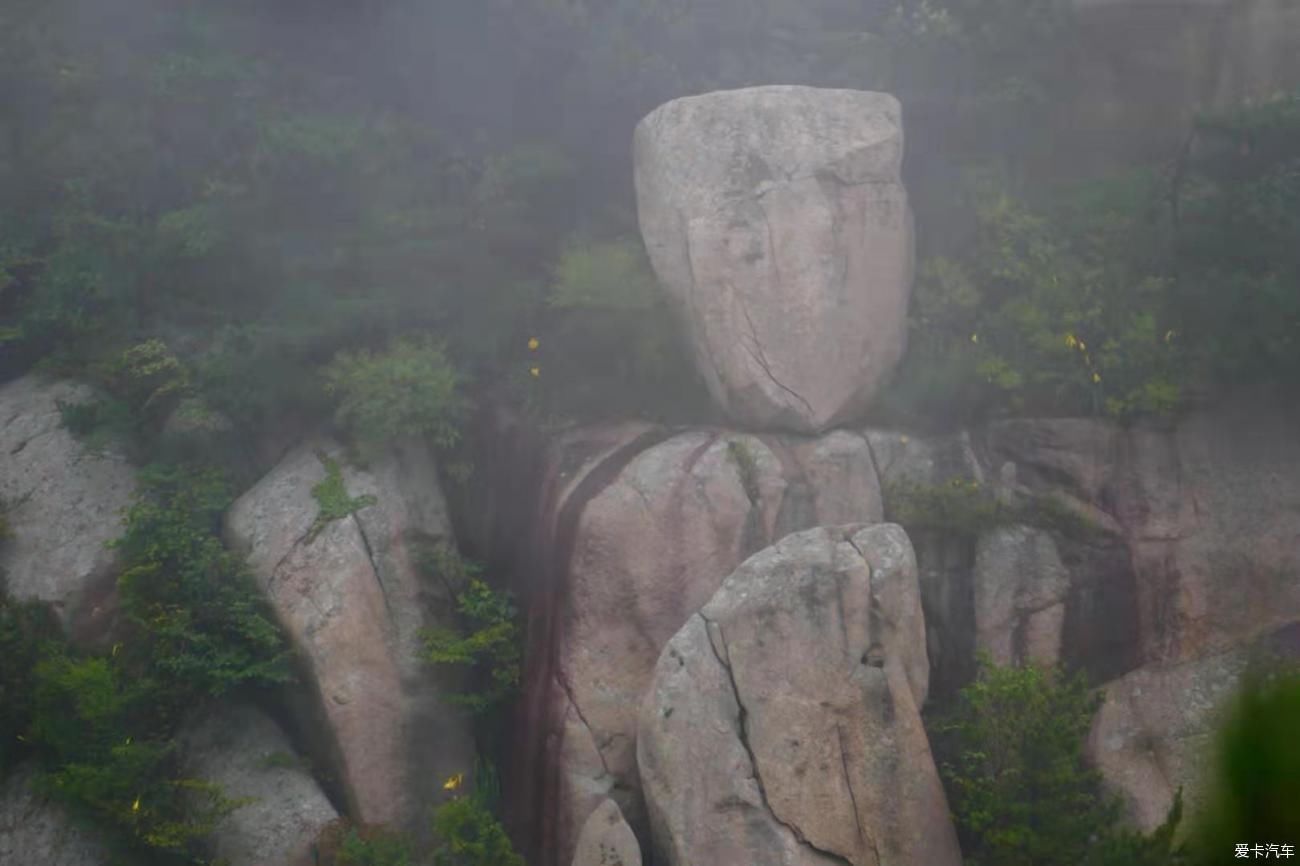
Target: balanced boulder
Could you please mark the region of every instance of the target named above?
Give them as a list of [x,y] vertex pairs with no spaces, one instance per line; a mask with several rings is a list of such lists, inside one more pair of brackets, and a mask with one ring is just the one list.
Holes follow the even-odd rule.
[[635,178],[640,226],[652,264],[686,326],[698,366],[715,400],[734,420],[753,428],[817,432],[859,417],[903,353],[913,260],[912,214],[899,176],[904,142],[898,101],[885,93],[777,86],[705,94],[668,102],[642,120],[635,131]]

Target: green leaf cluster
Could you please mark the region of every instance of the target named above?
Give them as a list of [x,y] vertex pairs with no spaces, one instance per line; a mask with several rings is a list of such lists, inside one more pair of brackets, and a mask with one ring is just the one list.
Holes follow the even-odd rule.
[[515,693],[520,680],[522,661],[522,644],[517,610],[509,594],[495,590],[478,576],[478,568],[460,566],[461,559],[445,549],[440,555],[442,562],[439,572],[452,586],[456,601],[458,627],[429,629],[424,632],[425,660],[434,665],[448,665],[469,670],[473,685],[471,692],[451,694],[450,700],[480,714],[493,710]]
[[324,370],[327,392],[337,400],[335,418],[338,424],[354,438],[363,456],[376,457],[385,446],[405,437],[428,436],[438,447],[451,448],[459,438],[458,424],[467,406],[460,392],[460,376],[449,362],[442,347],[427,340],[404,338],[396,341],[383,353],[373,353],[367,350],[339,353]]
[[961,691],[959,708],[940,727],[940,741],[951,756],[941,767],[968,863],[1002,866],[1039,866],[1122,863],[1164,866],[1178,862],[1172,835],[1181,815],[1181,797],[1164,826],[1148,838],[1120,828],[1118,802],[1102,792],[1100,774],[1086,761],[1085,744],[1100,699],[1080,675],[1068,676],[1058,668],[997,668],[984,656],[976,680]]
[[904,481],[887,484],[883,495],[888,519],[910,530],[942,531],[972,542],[990,529],[1015,525],[1023,525],[1056,532],[1069,537],[1082,538],[1095,532],[1096,526],[1054,494],[1018,498],[1014,502],[998,498],[990,488],[972,479],[952,478],[945,483],[930,485]]
[[321,452],[317,452],[317,457],[326,470],[326,477],[312,488],[311,494],[318,504],[319,511],[307,535],[308,544],[330,523],[346,517],[361,509],[376,504],[378,500],[374,495],[369,494],[353,497],[348,494],[342,475],[342,469],[338,461]]

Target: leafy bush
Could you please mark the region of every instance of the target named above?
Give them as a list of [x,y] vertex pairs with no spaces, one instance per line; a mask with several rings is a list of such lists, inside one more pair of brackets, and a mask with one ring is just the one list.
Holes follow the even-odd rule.
[[392,441],[409,436],[430,436],[439,447],[452,447],[459,437],[458,423],[466,406],[459,391],[460,377],[450,363],[441,347],[427,340],[404,338],[398,340],[385,352],[376,354],[366,350],[339,353],[324,371],[327,392],[337,399],[336,421],[355,438],[364,455],[372,457]]
[[988,530],[1019,524],[1057,532],[1074,537],[1086,536],[1096,529],[1091,522],[1071,509],[1057,496],[1050,494],[1037,496],[1012,503],[997,498],[990,489],[971,479],[954,478],[943,484],[930,485],[902,482],[887,484],[884,496],[888,519],[910,529],[939,530],[972,541]]
[[341,467],[337,461],[321,452],[317,452],[317,457],[326,469],[326,478],[312,488],[311,494],[318,504],[319,511],[307,535],[308,544],[314,540],[317,536],[329,523],[346,517],[361,509],[378,503],[376,497],[369,494],[353,497],[348,494],[343,480]]
[[63,642],[62,633],[56,618],[47,606],[36,602],[17,602],[0,593],[0,778],[28,751],[29,734],[32,721],[37,683],[36,666],[41,659],[58,652]]
[[366,826],[355,827],[345,820],[338,820],[324,828],[314,845],[314,866],[414,866],[417,862],[411,842],[400,834],[380,827]]
[[523,859],[515,853],[502,825],[480,799],[470,796],[456,798],[438,807],[435,811],[433,824],[435,833],[442,842],[434,853],[434,866],[523,866]]
[[1084,751],[1092,719],[1101,701],[1080,675],[1068,676],[1058,669],[996,667],[984,656],[976,680],[961,691],[960,708],[940,729],[940,741],[951,756],[941,767],[969,863],[1002,866],[1052,866],[1056,864],[1172,864],[1172,835],[1182,811],[1180,798],[1164,827],[1148,839],[1118,828],[1119,804],[1101,792],[1099,773],[1088,764]]
[[1295,734],[1300,724],[1300,673],[1293,665],[1288,669],[1249,676],[1231,706],[1214,745],[1215,751],[1201,823],[1194,837],[1198,863],[1212,864],[1230,857],[1236,843],[1267,843],[1300,839],[1300,745]]
[[469,667],[476,687],[471,692],[450,695],[450,700],[480,714],[490,711],[513,694],[519,683],[522,655],[518,613],[509,594],[498,592],[477,576],[481,570],[465,563],[444,548],[435,566],[454,589],[459,628],[426,630],[424,634],[426,660],[431,664]]
[[181,774],[175,736],[184,717],[205,702],[241,687],[281,683],[289,677],[285,644],[243,563],[223,548],[217,534],[230,491],[215,472],[153,466],[141,471],[139,487],[124,519],[124,533],[114,544],[122,558],[123,572],[118,585],[125,625],[119,642],[103,653],[80,652],[66,645],[53,619],[38,608],[0,599],[0,738],[0,760],[11,761],[18,742],[45,767],[40,783],[74,810],[98,822],[127,854],[150,863],[201,863],[201,842],[216,820],[240,804],[223,796],[216,786]]

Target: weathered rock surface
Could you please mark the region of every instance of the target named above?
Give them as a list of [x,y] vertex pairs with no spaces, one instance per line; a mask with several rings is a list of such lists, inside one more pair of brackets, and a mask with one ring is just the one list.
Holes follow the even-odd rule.
[[537,552],[514,566],[529,575],[533,596],[521,728],[529,734],[509,763],[516,774],[514,797],[532,841],[533,860],[545,866],[570,863],[580,829],[605,797],[613,798],[635,832],[644,833],[646,822],[636,771],[636,714],[662,647],[746,556],[791,531],[817,525],[881,520],[880,494],[867,442],[859,435],[840,431],[814,440],[697,430],[673,434],[639,425],[572,431],[551,444],[545,488],[552,490],[536,518]]
[[1199,110],[1230,108],[1246,100],[1289,91],[1300,84],[1300,6],[1291,0],[1199,0],[1184,2],[1153,2],[1149,0],[1074,0],[1078,41],[1076,54],[1062,61],[1070,70],[1071,94],[1063,98],[1053,115],[1055,139],[1063,144],[1056,161],[1068,171],[1094,171],[1136,160],[1173,158]]
[[1022,526],[1013,526],[989,531],[978,540],[972,577],[977,648],[988,652],[994,662],[1000,665],[1035,663],[1050,665],[1060,660],[1066,601],[1070,587],[1070,575],[1061,560],[1055,541],[1044,531]]
[[60,805],[33,792],[31,785],[33,775],[30,769],[20,768],[10,773],[0,786],[0,863],[21,866],[28,864],[44,866],[106,866],[110,861],[110,852],[106,844],[94,832],[75,823]]
[[1176,790],[1183,788],[1186,807],[1194,815],[1214,758],[1214,738],[1225,710],[1249,666],[1275,657],[1300,662],[1300,621],[1236,648],[1176,664],[1154,664],[1132,672],[1105,686],[1105,701],[1094,722],[1088,751],[1111,786],[1122,795],[1134,823],[1148,832],[1165,820]]
[[195,777],[219,784],[225,796],[235,799],[253,799],[217,823],[210,839],[212,856],[231,866],[308,866],[311,862],[311,846],[321,831],[339,816],[275,722],[250,706],[233,705],[220,708],[182,736],[189,771]]
[[615,802],[606,798],[591,814],[579,835],[572,866],[641,866],[642,861],[640,848],[637,840]]
[[751,428],[817,432],[858,417],[903,354],[913,259],[911,215],[899,174],[903,150],[902,116],[897,101],[887,94],[781,86],[711,93],[668,102],[641,121],[635,132],[635,175],[640,226],[653,266],[687,326],[698,366],[715,400],[732,418]]
[[707,863],[728,866],[918,863],[959,864],[961,856],[919,714],[928,672],[915,562],[905,535],[897,526],[819,528],[791,535],[746,560],[672,639],[660,657],[639,719],[638,758],[658,855],[670,866]]
[[771,448],[757,437],[694,431],[676,436],[638,453],[606,488],[591,498],[578,519],[567,575],[567,606],[555,669],[556,697],[566,706],[560,737],[560,795],[562,852],[600,799],[611,794],[638,825],[644,813],[636,783],[636,714],[661,649],[681,625],[712,596],[724,577],[749,554],[791,530],[820,524],[880,518],[879,496],[865,440],[848,434],[832,434],[823,441],[790,446],[773,439]]
[[[446,511],[431,454],[415,444],[400,445],[368,471],[349,467],[337,443],[319,439],[299,447],[233,505],[226,518],[230,545],[247,554],[253,571],[304,663],[312,694],[303,729],[326,734],[316,747],[339,780],[352,817],[367,823],[392,823],[420,829],[427,825],[426,808],[436,797],[442,779],[472,769],[473,751],[467,718],[440,699],[438,682],[419,659],[421,627],[445,623],[450,611],[451,588],[422,573],[417,560],[423,546],[451,540]],[[338,461],[349,497],[374,496],[374,503],[313,530],[319,510],[311,490],[327,476],[317,452]]]
[[51,382],[29,375],[0,387],[0,498],[12,535],[0,548],[0,569],[9,594],[18,599],[49,601],[67,630],[75,637],[91,640],[101,633],[115,608],[116,555],[104,545],[122,533],[122,511],[135,487],[133,471],[121,456],[110,453],[93,454],[61,426],[60,401],[75,404],[92,399],[86,387],[66,381]]

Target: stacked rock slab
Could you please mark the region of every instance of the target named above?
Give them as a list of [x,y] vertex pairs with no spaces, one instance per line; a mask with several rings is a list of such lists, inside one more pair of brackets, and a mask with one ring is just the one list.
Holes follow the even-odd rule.
[[960,864],[960,854],[919,712],[928,688],[928,665],[915,560],[905,533],[895,525],[817,528],[789,536],[748,559],[728,577],[714,597],[673,637],[660,657],[639,718],[638,759],[652,826],[657,861],[676,866],[707,863],[716,866],[882,866],[895,863]]
[[662,648],[746,556],[790,532],[819,525],[881,520],[880,496],[867,442],[859,435],[840,431],[813,439],[700,430],[677,433],[628,424],[618,428],[577,430],[553,444],[548,462],[556,491],[537,519],[545,550],[524,565],[547,582],[534,597],[525,683],[522,751],[512,757],[516,806],[533,836],[526,845],[542,866],[570,863],[580,829],[605,798],[612,798],[637,834],[647,829],[636,765],[636,714]]
[[859,417],[903,353],[913,254],[911,214],[900,176],[903,142],[900,104],[890,95],[859,91],[776,86],[712,93],[668,102],[642,120],[635,131],[635,178],[641,231],[654,269],[678,311],[693,344],[696,363],[714,399],[731,418],[747,428],[818,432]]
[[[251,567],[302,661],[309,694],[298,702],[299,724],[340,785],[350,817],[361,822],[390,824],[426,832],[428,807],[439,798],[442,779],[472,770],[473,746],[468,719],[442,699],[439,683],[421,660],[419,632],[426,626],[449,625],[452,589],[422,572],[421,551],[452,538],[434,463],[427,449],[411,442],[397,447],[366,471],[352,467],[338,444],[321,438],[298,447],[233,505],[226,518],[230,546],[248,555]],[[337,462],[348,497],[359,503],[353,514],[318,523],[321,507],[311,492],[327,477],[326,461]]]

